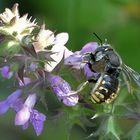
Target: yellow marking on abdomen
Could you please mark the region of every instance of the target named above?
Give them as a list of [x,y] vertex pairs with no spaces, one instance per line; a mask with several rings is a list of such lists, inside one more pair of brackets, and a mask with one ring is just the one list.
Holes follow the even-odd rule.
[[105,90],[106,93],[108,93],[108,89],[103,87],[100,87],[99,90],[103,90],[101,89]]
[[93,103],[97,103],[92,97],[90,98]]
[[104,99],[104,95],[103,94],[98,92],[97,90],[95,93],[95,95],[96,95],[101,98]]
[[111,103],[112,100],[109,98],[106,100],[105,101],[107,104]]
[[100,99],[99,98],[94,95],[96,94],[93,94],[91,95],[93,99],[97,102],[100,102]]
[[109,96],[113,99],[117,97],[117,94],[113,93]]

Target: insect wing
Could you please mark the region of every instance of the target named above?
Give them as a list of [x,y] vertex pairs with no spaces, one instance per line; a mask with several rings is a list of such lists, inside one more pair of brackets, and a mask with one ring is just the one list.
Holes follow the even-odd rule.
[[128,92],[131,93],[132,92],[131,79],[131,78],[128,72],[124,69],[123,70],[123,77],[128,89]]
[[125,71],[136,83],[140,88],[140,74],[128,66],[124,64],[123,65],[123,71]]

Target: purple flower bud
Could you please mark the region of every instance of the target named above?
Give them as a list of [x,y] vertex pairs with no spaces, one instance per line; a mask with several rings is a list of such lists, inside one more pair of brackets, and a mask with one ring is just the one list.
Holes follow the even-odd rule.
[[[29,125],[29,122],[31,122],[38,137],[40,135],[43,129],[44,125],[44,121],[46,120],[46,116],[43,114],[34,109],[33,108],[36,102],[36,94],[30,94],[26,100],[25,101],[23,105],[21,100],[18,100],[13,106],[13,107],[16,111],[17,113],[15,119],[15,125],[22,125],[23,130],[24,129],[27,129]],[[17,104],[20,103],[19,106],[20,106],[18,109]]]
[[31,114],[32,109],[34,106],[36,102],[36,94],[32,94],[30,95],[29,95],[24,104],[20,111],[17,112],[15,119],[15,125],[23,125],[28,122],[29,118],[30,120],[30,114],[31,116],[30,112]]
[[8,66],[4,66],[3,68],[2,66],[1,72],[2,76],[7,79],[9,79],[13,76],[13,72],[10,71],[10,67]]
[[75,106],[77,104],[79,99],[78,95],[71,95],[73,96],[63,97],[63,103],[68,106]]
[[87,64],[84,66],[84,72],[87,77],[92,77],[93,75],[93,73],[89,68]]
[[29,124],[29,121],[28,121],[23,125],[22,126],[22,127],[24,130],[28,128]]
[[71,65],[76,66],[77,65],[81,65],[83,58],[83,56],[82,55],[87,52],[94,52],[98,46],[99,45],[95,42],[89,42],[91,43],[87,43],[86,46],[85,44],[81,51],[78,51],[74,53],[65,59],[65,65]]
[[30,69],[31,71],[35,71],[38,67],[36,63],[31,63],[30,65]]
[[80,52],[77,52],[73,54],[68,57],[64,60],[64,64],[67,65],[72,65],[73,67],[77,67],[77,69],[78,69],[82,68],[80,66],[83,59],[81,54],[78,53]]
[[21,95],[22,94],[22,90],[19,89],[17,90],[10,95],[8,96],[6,100],[0,102],[0,114],[2,114],[6,113],[10,106],[11,108],[12,106],[18,99]]
[[5,102],[7,101],[1,101],[0,104],[0,115],[6,113],[9,108],[9,105]]
[[66,58],[64,63],[66,64],[64,65],[70,65],[74,68],[78,70],[84,68],[84,72],[87,77],[92,77],[93,75],[95,76],[98,74],[93,73],[89,68],[87,64],[82,62],[84,58],[83,59],[83,54],[87,53],[88,52],[94,52],[98,46],[99,45],[95,42],[90,42],[85,45],[84,46],[81,51],[78,51],[74,53],[67,58]]
[[31,122],[38,137],[40,135],[43,130],[44,126],[44,121],[46,120],[46,116],[45,115],[41,113],[36,110],[32,110],[32,111],[30,119]]
[[93,77],[97,78],[100,74],[99,73],[95,73],[90,70],[87,64],[84,66],[84,71],[85,75],[89,78],[93,76]]
[[74,91],[71,90],[71,89],[70,85],[64,80],[60,77],[58,76],[52,75],[51,74],[48,78],[50,82],[50,84],[54,92],[60,101],[62,101],[65,105],[70,106],[74,106],[78,103],[78,99],[79,99],[78,95],[66,96],[68,94]]
[[90,42],[86,44],[85,44],[80,52],[80,54],[83,54],[87,52],[93,52],[97,49],[98,45],[96,42]]
[[30,116],[30,111],[28,107],[24,106],[16,115],[15,120],[15,125],[23,125],[29,120]]
[[11,105],[11,109],[12,107],[15,111],[16,112],[20,111],[23,107],[24,103],[23,105],[23,100],[19,98],[20,99],[18,99]]
[[19,89],[17,90],[7,97],[7,104],[11,105],[21,96],[22,92],[22,91],[23,90]]

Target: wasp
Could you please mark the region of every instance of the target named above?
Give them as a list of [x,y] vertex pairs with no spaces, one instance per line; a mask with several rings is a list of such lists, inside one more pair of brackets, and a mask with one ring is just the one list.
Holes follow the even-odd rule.
[[120,83],[119,78],[122,73],[124,77],[124,79],[127,85],[128,91],[129,92],[131,93],[132,89],[131,84],[131,80],[132,78],[139,87],[140,87],[140,74],[122,62],[122,60],[118,53],[114,50],[110,44],[105,43],[103,44],[100,38],[94,33],[95,36],[100,40],[101,44],[94,52],[90,52],[83,54],[83,63],[86,63],[91,71],[95,73],[99,73],[99,76],[95,78],[96,77],[91,77],[93,78],[89,79],[84,83],[80,87],[75,93],[69,94],[70,95],[78,93],[89,83],[95,83],[95,85],[92,90],[90,96],[91,101],[94,103],[99,103],[97,104],[106,103],[110,103],[115,100],[115,99],[118,95],[120,87]]

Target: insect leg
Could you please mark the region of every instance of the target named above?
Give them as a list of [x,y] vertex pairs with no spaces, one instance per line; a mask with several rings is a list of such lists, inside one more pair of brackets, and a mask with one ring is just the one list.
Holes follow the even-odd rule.
[[79,93],[85,88],[87,84],[92,83],[96,83],[98,81],[93,78],[92,78],[83,83],[79,85],[76,91],[72,91],[72,92],[66,95],[67,96],[69,96],[74,95]]
[[80,85],[76,91],[73,91],[67,94],[66,95],[66,96],[70,96],[78,94],[84,89],[89,82],[90,81],[87,81],[85,82]]

